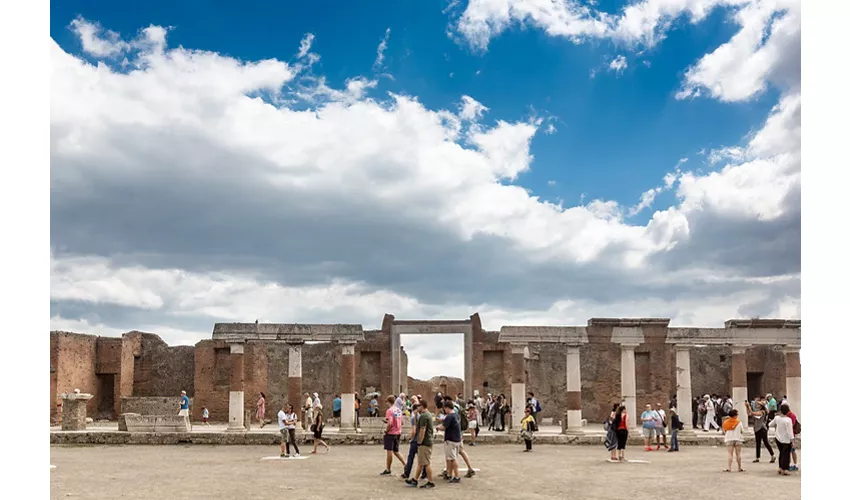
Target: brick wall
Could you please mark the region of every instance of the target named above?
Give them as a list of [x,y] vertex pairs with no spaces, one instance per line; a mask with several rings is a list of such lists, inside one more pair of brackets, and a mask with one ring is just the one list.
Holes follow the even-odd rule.
[[72,392],[77,388],[83,393],[92,393],[94,397],[87,402],[87,414],[93,418],[96,414],[99,403],[98,381],[96,376],[97,336],[55,331],[50,333],[51,337],[51,348],[56,352],[51,357],[56,359],[56,383],[52,388],[54,401],[59,402],[58,394]]
[[147,333],[139,333],[141,345],[140,356],[134,359],[133,388],[133,397],[180,395],[180,391],[185,390],[189,396],[194,395],[194,346],[181,346],[169,347],[158,335]]

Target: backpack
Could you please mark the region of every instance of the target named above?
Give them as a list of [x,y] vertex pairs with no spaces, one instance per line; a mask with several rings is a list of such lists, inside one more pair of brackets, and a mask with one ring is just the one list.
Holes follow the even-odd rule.
[[707,413],[707,410],[705,402],[700,402],[699,406],[698,407],[698,411],[700,415]]
[[799,419],[797,419],[794,424],[792,428],[793,432],[795,436],[800,434],[801,430],[801,425]]
[[468,417],[467,417],[466,413],[461,411],[460,414],[460,423],[461,431],[464,431],[468,429],[469,425]]
[[724,415],[728,415],[731,410],[732,410],[733,406],[731,400],[727,400],[723,403],[722,407]]
[[542,407],[540,404],[539,400],[536,400],[536,404],[535,413],[539,413],[542,411]]

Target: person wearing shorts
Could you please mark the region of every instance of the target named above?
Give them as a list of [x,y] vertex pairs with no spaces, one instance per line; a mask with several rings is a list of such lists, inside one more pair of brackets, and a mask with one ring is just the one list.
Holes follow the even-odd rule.
[[415,473],[412,478],[408,478],[405,482],[410,486],[414,487],[418,486],[417,478],[421,478],[424,473],[427,478],[427,483],[421,486],[421,488],[434,488],[433,478],[431,466],[431,455],[433,442],[434,424],[433,415],[427,410],[428,402],[421,398],[420,403],[421,409],[416,424],[416,428],[415,439],[417,443],[417,465]]
[[651,404],[647,404],[643,413],[641,414],[642,428],[645,446],[645,451],[653,451],[650,445],[656,434],[656,422],[660,417],[652,408]]
[[391,395],[387,397],[388,408],[385,415],[385,422],[387,425],[384,437],[384,449],[386,452],[386,468],[380,475],[392,475],[391,468],[394,455],[402,464],[403,469],[406,464],[404,459],[399,452],[399,445],[402,423],[402,415],[401,408],[395,405],[395,397]]
[[460,415],[454,411],[454,407],[451,401],[446,401],[443,408],[445,417],[441,426],[444,430],[444,447],[446,463],[446,479],[451,483],[460,483],[460,478],[458,460],[462,444],[462,433],[460,423]]

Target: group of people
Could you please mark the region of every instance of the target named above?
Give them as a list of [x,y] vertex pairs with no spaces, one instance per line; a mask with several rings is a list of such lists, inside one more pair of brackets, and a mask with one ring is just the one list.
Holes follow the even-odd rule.
[[[784,397],[777,410],[776,402],[770,393],[765,398],[757,396],[746,407],[747,417],[753,420],[753,428],[756,440],[756,458],[752,461],[759,464],[763,445],[771,456],[770,463],[775,463],[776,457],[768,439],[768,428],[775,428],[775,443],[779,452],[778,474],[785,475],[797,470],[796,437],[801,432],[801,425]],[[703,412],[700,417],[703,421],[694,421],[694,428],[701,428],[706,431],[717,424],[716,415],[718,410],[722,413],[719,424],[727,449],[727,473],[732,470],[733,459],[737,464],[737,471],[743,472],[741,453],[744,439],[744,424],[739,418],[739,411],[734,408],[730,397],[722,398],[706,395],[702,398],[695,398],[695,410]],[[640,418],[645,451],[653,451],[651,440],[655,439],[655,450],[659,450],[662,446],[670,452],[679,451],[678,434],[684,427],[676,411],[674,398],[668,414],[658,402],[655,409],[648,403]],[[614,405],[610,414],[604,423],[606,434],[605,446],[610,453],[609,462],[625,462],[625,450],[629,435],[629,418],[624,405],[619,403]],[[668,423],[671,436],[669,448],[666,437]]]

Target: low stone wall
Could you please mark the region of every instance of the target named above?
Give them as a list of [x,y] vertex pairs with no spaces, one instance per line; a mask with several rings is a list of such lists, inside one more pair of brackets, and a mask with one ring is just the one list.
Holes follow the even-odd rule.
[[359,423],[361,434],[368,435],[379,435],[382,437],[387,424],[385,423],[383,418],[375,417],[361,417]]
[[[162,397],[121,397],[121,413],[133,413],[141,415],[177,415],[179,411],[179,395],[174,396]],[[189,398],[190,405],[190,409],[193,408],[193,398]]]
[[188,433],[189,429],[189,421],[187,416],[169,415],[150,415],[122,414],[127,432],[133,433],[146,432]]

